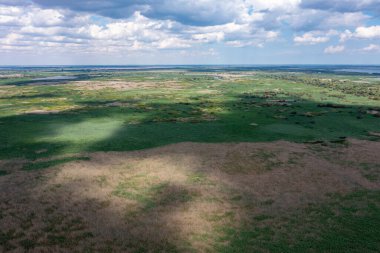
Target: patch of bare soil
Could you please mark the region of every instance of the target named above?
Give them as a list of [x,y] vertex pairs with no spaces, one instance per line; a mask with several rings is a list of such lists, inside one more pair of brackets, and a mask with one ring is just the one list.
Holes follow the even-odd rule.
[[214,79],[230,81],[232,80],[236,81],[237,80],[244,80],[244,78],[249,77],[255,76],[257,74],[254,72],[233,72],[229,73],[204,73],[200,74],[194,73],[188,73],[184,75],[196,76],[199,75],[206,76],[210,76],[214,78]]
[[8,171],[11,172],[21,170],[24,165],[27,161],[22,159],[14,159],[12,160],[0,160],[0,170]]
[[240,79],[240,78],[253,76],[256,74],[254,73],[220,73],[212,75],[216,78],[220,78],[226,80],[233,80]]
[[132,82],[121,80],[113,80],[111,81],[80,81],[72,82],[74,89],[79,90],[100,90],[109,88],[110,89],[120,90],[141,89],[159,88],[163,88],[182,89],[183,87],[182,85],[176,82],[172,81],[160,82],[162,83],[154,82],[148,82],[144,81],[140,82]]
[[273,215],[290,212],[325,200],[328,193],[346,194],[358,189],[380,189],[380,180],[369,180],[363,173],[361,163],[380,165],[380,142],[349,140],[347,145],[326,146],[318,144],[297,144],[283,141],[267,143],[206,144],[192,143],[181,143],[147,150],[130,152],[101,152],[89,154],[90,160],[72,162],[42,171],[25,172],[20,170],[22,162],[2,161],[0,166],[11,173],[0,177],[0,223],[1,251],[20,252],[27,249],[31,252],[81,252],[88,251],[131,252],[154,252],[175,250],[186,252],[194,250],[198,252],[213,251],[212,244],[221,232],[217,229],[223,226],[240,226],[245,220],[258,215]]
[[0,74],[0,79],[17,78],[21,78],[25,76],[22,74]]
[[33,110],[25,112],[25,114],[56,114],[60,112],[59,110],[43,110],[39,109],[41,110]]
[[40,115],[51,114],[58,114],[63,112],[67,112],[72,110],[81,108],[81,106],[73,105],[75,106],[64,106],[52,109],[35,109],[22,112],[25,114],[36,114]]
[[205,89],[204,90],[200,90],[195,93],[202,94],[216,94],[219,92],[217,90]]

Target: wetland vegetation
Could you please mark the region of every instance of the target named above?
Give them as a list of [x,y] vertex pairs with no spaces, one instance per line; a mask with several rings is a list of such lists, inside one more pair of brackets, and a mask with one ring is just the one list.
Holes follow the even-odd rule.
[[160,69],[84,68],[2,68],[0,75],[0,251],[9,252],[213,252],[378,252],[380,248],[380,82],[378,74],[333,71],[344,67],[271,68],[179,66]]

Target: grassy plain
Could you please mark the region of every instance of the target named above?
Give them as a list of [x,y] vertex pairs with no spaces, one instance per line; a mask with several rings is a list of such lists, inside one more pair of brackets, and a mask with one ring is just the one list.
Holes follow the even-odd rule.
[[[259,71],[190,71],[177,69],[162,71],[2,71],[0,84],[0,251],[117,252],[379,252],[380,246],[380,79],[370,75],[341,75],[326,73]],[[61,76],[76,76],[67,80]]]

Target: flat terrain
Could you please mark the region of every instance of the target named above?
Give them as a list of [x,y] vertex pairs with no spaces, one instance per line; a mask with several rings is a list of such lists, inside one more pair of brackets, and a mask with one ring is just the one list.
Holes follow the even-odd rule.
[[136,71],[96,69],[10,69],[0,70],[0,252],[380,252],[380,79],[377,75],[307,71],[286,72],[282,69],[250,70],[228,69],[224,70],[175,68],[162,70]]

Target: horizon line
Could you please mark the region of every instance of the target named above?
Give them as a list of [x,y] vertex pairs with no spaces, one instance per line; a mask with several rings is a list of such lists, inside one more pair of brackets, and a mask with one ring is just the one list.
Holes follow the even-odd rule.
[[310,63],[292,63],[286,64],[288,63],[280,64],[266,64],[261,64],[51,64],[41,65],[37,64],[25,65],[21,64],[3,65],[0,64],[0,67],[54,67],[77,66],[87,66],[91,67],[112,66],[119,66],[123,67],[128,66],[128,67],[135,66],[161,66],[165,67],[176,66],[380,66],[380,63],[376,64],[346,64],[348,63],[343,64],[341,63],[337,64],[327,63],[320,63],[316,64]]

